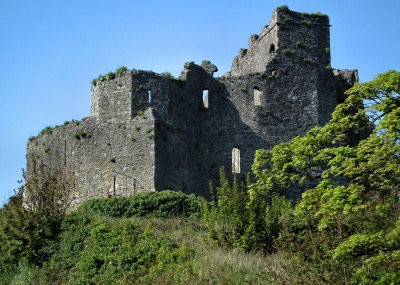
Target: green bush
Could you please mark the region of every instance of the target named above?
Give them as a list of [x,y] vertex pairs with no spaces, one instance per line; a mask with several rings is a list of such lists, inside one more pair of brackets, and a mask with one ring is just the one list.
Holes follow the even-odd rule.
[[53,130],[52,131],[52,127],[49,126],[45,127],[42,131],[41,129],[40,134],[50,134],[48,135],[52,134]]
[[150,284],[159,284],[158,280],[167,274],[175,280],[179,280],[179,284],[187,284],[191,274],[191,266],[190,261],[195,253],[192,249],[184,246],[180,247],[169,238],[155,236],[148,226],[141,229],[133,219],[113,219],[95,216],[77,212],[72,212],[62,221],[61,228],[59,250],[38,270],[29,279],[35,284]]
[[281,11],[289,11],[289,9],[288,5],[281,5],[283,6],[279,6],[277,9]]
[[158,192],[144,192],[128,197],[115,197],[104,199],[98,199],[90,200],[78,207],[78,212],[87,212],[92,214],[101,215],[109,217],[129,217],[140,216],[159,217],[182,216],[195,216],[199,215],[200,207],[203,199],[192,194],[191,195],[187,195],[180,192],[170,191],[162,191]]
[[294,53],[294,51],[287,49],[285,49],[281,52],[285,55],[295,54]]
[[116,74],[119,76],[121,76],[126,70],[127,72],[127,68],[126,66],[122,66],[120,67],[116,70]]
[[115,74],[112,72],[110,72],[106,75],[107,79],[114,79],[115,78]]

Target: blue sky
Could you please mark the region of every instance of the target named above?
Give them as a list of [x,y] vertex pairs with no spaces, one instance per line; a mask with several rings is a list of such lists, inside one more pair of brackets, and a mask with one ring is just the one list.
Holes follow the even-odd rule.
[[194,60],[197,64],[206,58],[219,67],[218,77],[229,71],[233,57],[237,55],[240,48],[246,48],[249,35],[259,33],[262,27],[267,24],[274,9],[286,3],[292,10],[303,12],[321,12],[329,15],[331,26],[331,45],[332,67],[337,68],[359,69],[360,81],[370,81],[376,74],[392,69],[399,69],[400,0],[392,0],[278,1],[273,0],[221,1],[216,0],[204,1],[133,1],[62,1],[9,1],[1,0],[0,20],[0,96],[2,109],[0,113],[0,203],[18,186],[17,180],[21,179],[21,168],[25,168],[25,154],[27,139],[49,125],[62,124],[65,120],[80,119],[90,115],[90,87],[92,79],[115,69],[122,65],[132,68],[163,72],[167,71],[178,76],[185,62]]

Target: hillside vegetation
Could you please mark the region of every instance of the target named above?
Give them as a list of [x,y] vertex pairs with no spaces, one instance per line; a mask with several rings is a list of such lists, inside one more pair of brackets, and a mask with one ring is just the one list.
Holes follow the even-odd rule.
[[[400,221],[399,217],[400,153],[400,72],[389,71],[366,83],[357,84],[347,92],[348,99],[336,108],[328,125],[310,130],[306,135],[278,145],[271,150],[256,151],[252,172],[245,181],[229,180],[221,168],[219,185],[210,185],[212,201],[171,191],[139,194],[128,198],[97,199],[86,202],[76,210],[65,215],[45,203],[33,209],[24,209],[17,200],[12,201],[1,210],[0,260],[0,283],[9,284],[400,284]],[[294,203],[285,198],[287,191],[304,191],[302,199]],[[39,191],[51,194],[46,188]]]

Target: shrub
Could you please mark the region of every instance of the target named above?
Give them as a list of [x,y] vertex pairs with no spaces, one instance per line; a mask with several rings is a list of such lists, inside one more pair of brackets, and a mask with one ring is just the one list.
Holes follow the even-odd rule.
[[120,67],[116,70],[116,74],[119,76],[121,76],[126,70],[127,72],[127,68],[126,66],[122,66]]
[[113,163],[117,162],[116,161],[116,159],[114,158],[110,158],[110,162]]
[[138,131],[141,129],[139,126],[135,126],[135,130]]
[[131,217],[138,216],[159,217],[182,216],[198,216],[200,211],[200,206],[204,199],[193,194],[187,195],[180,192],[170,191],[161,191],[159,192],[144,192],[128,197],[115,197],[104,199],[95,199],[87,201],[78,207],[78,211],[115,218],[120,217]]
[[289,9],[288,5],[281,5],[283,6],[279,6],[277,9],[281,11],[289,11]]
[[76,133],[73,135],[74,138],[79,140],[80,139],[80,135]]
[[93,79],[91,83],[93,85],[91,86],[95,86],[97,82],[97,79]]
[[113,72],[109,72],[106,76],[107,76],[107,79],[114,79],[115,78],[115,74]]
[[164,72],[160,74],[171,79],[175,79],[170,72]]
[[300,47],[301,46],[301,42],[299,41],[296,42],[296,47]]
[[44,128],[40,133],[41,134],[50,134],[48,135],[52,134],[53,130],[52,131],[52,127],[48,126]]
[[329,53],[330,52],[330,48],[328,47],[324,49],[326,53]]
[[153,130],[153,128],[148,128],[146,131],[146,133],[151,133]]
[[294,53],[294,52],[288,49],[285,49],[281,52],[285,55],[295,54]]
[[68,125],[70,122],[69,121],[65,121],[64,124],[64,126]]

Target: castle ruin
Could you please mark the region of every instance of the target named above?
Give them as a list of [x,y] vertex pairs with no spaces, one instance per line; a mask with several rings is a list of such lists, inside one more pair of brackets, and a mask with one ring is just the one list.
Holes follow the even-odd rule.
[[[207,196],[209,180],[216,180],[221,166],[240,177],[250,171],[256,149],[270,148],[277,144],[305,134],[309,129],[326,124],[336,105],[344,101],[344,92],[358,80],[357,70],[337,70],[330,67],[330,31],[329,18],[325,15],[300,13],[278,8],[274,11],[268,26],[264,27],[258,35],[251,35],[247,49],[241,49],[233,61],[231,71],[219,78],[213,77],[218,68],[207,60],[198,65],[192,62],[186,63],[180,77],[176,79],[167,74],[158,74],[151,71],[128,70],[109,78],[100,78],[91,87],[91,115],[78,122],[72,122],[52,129],[30,139],[27,148],[27,181],[31,180],[34,172],[38,176],[65,168],[71,169],[76,183],[73,195],[75,206],[89,199],[102,197],[131,195],[139,191],[156,191],[169,189]],[[38,164],[46,166],[38,171]]]

